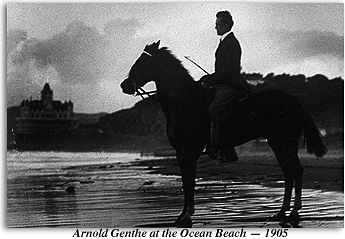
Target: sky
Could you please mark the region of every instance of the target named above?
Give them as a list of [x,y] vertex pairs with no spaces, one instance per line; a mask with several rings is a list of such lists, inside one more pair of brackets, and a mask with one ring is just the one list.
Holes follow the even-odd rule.
[[[161,46],[168,47],[189,71],[196,81],[205,74],[183,57],[188,56],[212,74],[214,67],[214,54],[219,42],[215,29],[215,13],[221,10],[228,10],[232,15],[235,23],[232,30],[240,42],[242,49],[242,70],[247,73],[276,74],[303,74],[309,77],[320,73],[331,79],[344,76],[344,3],[260,3],[256,2],[228,3],[129,3],[88,3],[13,3],[9,2],[6,7],[7,13],[7,106],[17,105],[25,98],[39,99],[44,84],[49,83],[54,93],[54,100],[71,100],[74,104],[74,111],[80,113],[114,112],[124,108],[132,107],[141,98],[123,94],[119,85],[126,77],[131,67],[146,45],[161,39]],[[149,84],[146,89],[153,89],[155,85]]]

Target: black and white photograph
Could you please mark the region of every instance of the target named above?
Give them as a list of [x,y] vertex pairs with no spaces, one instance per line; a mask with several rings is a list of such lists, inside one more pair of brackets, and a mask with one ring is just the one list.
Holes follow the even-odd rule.
[[10,2],[2,4],[6,16],[6,87],[7,116],[4,120],[7,127],[6,169],[4,214],[6,228],[68,228],[70,237],[287,237],[298,229],[344,228],[344,4],[340,2],[187,2]]

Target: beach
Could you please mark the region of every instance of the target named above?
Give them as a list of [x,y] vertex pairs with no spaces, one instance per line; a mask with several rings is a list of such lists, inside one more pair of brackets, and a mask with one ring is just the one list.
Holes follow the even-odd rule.
[[[176,159],[172,157],[164,157],[142,156],[138,153],[115,153],[101,152],[87,153],[39,152],[28,153],[8,152],[7,199],[7,227],[42,227],[93,228],[174,227],[173,223],[183,208],[183,193]],[[193,218],[193,228],[236,228],[278,228],[284,226],[275,221],[269,221],[268,218],[279,210],[282,202],[283,188],[283,180],[280,169],[273,156],[266,152],[245,155],[239,151],[239,161],[231,164],[223,164],[205,157],[199,160],[195,193],[196,203],[196,212]],[[305,228],[344,227],[343,190],[343,155],[333,153],[321,160],[306,155],[301,157],[305,170],[303,197],[303,207],[300,214],[301,218],[298,226]]]

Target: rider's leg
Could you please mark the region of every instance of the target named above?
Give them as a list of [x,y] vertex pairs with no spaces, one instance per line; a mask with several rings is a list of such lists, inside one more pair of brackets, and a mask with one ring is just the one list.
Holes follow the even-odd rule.
[[[227,85],[223,85],[215,87],[215,96],[212,102],[209,107],[209,112],[211,120],[210,131],[210,142],[207,147],[206,152],[211,158],[215,158],[218,156],[220,135],[220,115],[223,110],[235,99],[238,94],[237,91]],[[237,156],[235,152],[236,158]]]

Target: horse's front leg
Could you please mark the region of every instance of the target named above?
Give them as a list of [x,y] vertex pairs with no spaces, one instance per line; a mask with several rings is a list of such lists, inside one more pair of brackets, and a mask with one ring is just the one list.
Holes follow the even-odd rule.
[[180,216],[179,215],[177,219],[174,224],[178,227],[192,227],[192,221],[191,217],[194,213],[194,190],[195,186],[196,168],[196,164],[200,154],[199,150],[183,149],[181,150],[177,150],[177,158],[182,178],[184,197],[184,208]]

